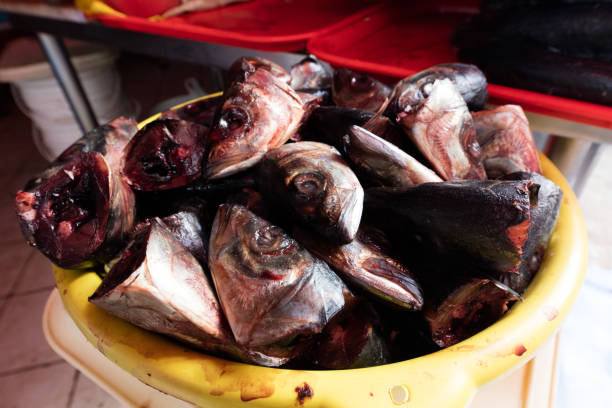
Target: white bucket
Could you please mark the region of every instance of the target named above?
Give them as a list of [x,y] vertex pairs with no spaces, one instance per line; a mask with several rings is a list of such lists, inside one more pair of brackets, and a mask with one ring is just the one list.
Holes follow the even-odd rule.
[[[11,67],[11,89],[15,100],[21,111],[32,119],[33,125],[33,139],[42,156],[51,161],[83,134],[82,133],[66,100],[62,90],[47,64],[46,70],[37,69],[34,75],[31,65],[24,65],[20,76],[19,68]],[[114,64],[118,53],[105,50],[97,50],[91,53],[71,58],[84,90],[100,124],[105,123],[119,116],[138,116],[139,107],[136,103],[127,99],[122,93],[120,77]]]

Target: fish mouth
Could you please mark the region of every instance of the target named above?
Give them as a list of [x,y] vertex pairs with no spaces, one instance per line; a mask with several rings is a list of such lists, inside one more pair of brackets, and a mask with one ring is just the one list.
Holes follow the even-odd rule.
[[342,206],[342,210],[338,219],[338,225],[339,237],[346,243],[351,242],[355,237],[359,228],[360,223],[363,210],[364,198],[364,193],[363,189],[359,189],[337,188],[340,190],[349,191],[346,196]]

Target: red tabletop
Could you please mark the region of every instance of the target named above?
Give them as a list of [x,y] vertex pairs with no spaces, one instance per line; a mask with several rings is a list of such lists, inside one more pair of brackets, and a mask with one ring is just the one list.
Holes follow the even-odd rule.
[[356,20],[382,6],[381,1],[371,0],[360,1],[346,0],[255,0],[245,3],[239,3],[212,10],[191,13],[158,21],[154,21],[141,17],[129,16],[123,17],[104,14],[91,15],[111,27],[201,41],[271,51],[293,51],[305,49],[307,40],[311,37],[329,29],[337,28]]

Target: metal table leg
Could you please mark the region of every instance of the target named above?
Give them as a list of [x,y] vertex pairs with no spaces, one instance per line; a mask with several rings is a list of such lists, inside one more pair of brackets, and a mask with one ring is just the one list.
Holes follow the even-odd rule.
[[84,133],[98,126],[98,122],[86,96],[84,92],[79,79],[70,60],[69,55],[60,37],[45,33],[37,33],[38,38],[43,49],[49,61],[55,75],[72,110],[76,120],[82,131]]
[[547,150],[547,155],[565,176],[568,182],[577,196],[579,196],[594,165],[597,157],[600,151],[601,144],[573,138],[569,138],[557,136],[551,136],[550,144]]

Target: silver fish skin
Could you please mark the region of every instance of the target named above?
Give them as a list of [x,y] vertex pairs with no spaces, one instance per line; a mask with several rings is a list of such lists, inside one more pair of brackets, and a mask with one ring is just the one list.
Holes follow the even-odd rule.
[[101,285],[89,300],[103,309],[140,327],[177,338],[209,351],[217,351],[232,343],[231,334],[224,319],[215,293],[199,263],[166,227],[160,219],[154,218],[150,220],[150,226],[140,229],[136,237],[123,253],[121,258],[113,267]]
[[299,142],[285,145],[266,154],[259,168],[261,191],[267,198],[292,211],[309,228],[314,230],[338,244],[350,243],[354,238],[359,226],[363,209],[364,192],[356,176],[334,147],[319,142]]
[[429,96],[433,84],[436,80],[445,79],[451,80],[462,97],[468,106],[470,110],[480,110],[484,108],[488,98],[488,94],[486,77],[475,65],[460,63],[449,63],[435,65],[400,81],[394,87],[390,97],[390,103],[386,113],[391,117],[395,117],[397,113],[419,104]]
[[468,179],[486,179],[486,173],[480,159],[480,148],[475,136],[475,132],[472,118],[464,101],[449,79],[443,79],[434,81],[429,96],[416,106],[410,107],[397,115],[397,121],[405,132],[429,161],[442,179],[446,181]]
[[383,232],[370,228],[361,228],[356,237],[351,243],[337,246],[304,229],[296,228],[293,232],[294,237],[312,253],[323,260],[342,276],[384,301],[408,310],[420,310],[423,305],[423,296],[420,286],[412,274],[401,262],[389,256],[375,238]]
[[312,335],[320,332],[327,323],[344,305],[343,291],[345,286],[323,261],[315,258],[280,228],[257,216],[242,206],[223,204],[219,208],[212,227],[209,250],[209,266],[220,301],[237,343],[250,348],[255,348],[273,344],[300,335]]
[[371,179],[376,181],[380,186],[393,187],[401,189],[427,182],[439,182],[443,181],[436,173],[393,144],[358,126],[351,126],[348,133],[345,137],[345,144],[344,151],[352,163]]
[[472,113],[476,132],[476,137],[480,145],[482,161],[489,178],[496,178],[519,171],[535,172],[541,174],[541,168],[536,147],[528,121],[522,108],[517,105],[505,105],[492,109]]
[[319,90],[332,87],[333,69],[328,64],[319,60],[314,55],[309,55],[292,66],[290,73],[291,77],[290,86],[296,90]]
[[235,82],[226,93],[219,112],[207,139],[207,160],[205,176],[209,180],[216,179],[234,174],[254,166],[268,151],[284,144],[297,130],[304,114],[304,110],[301,98],[287,84],[280,81],[268,71],[260,68],[250,75],[243,82]]

